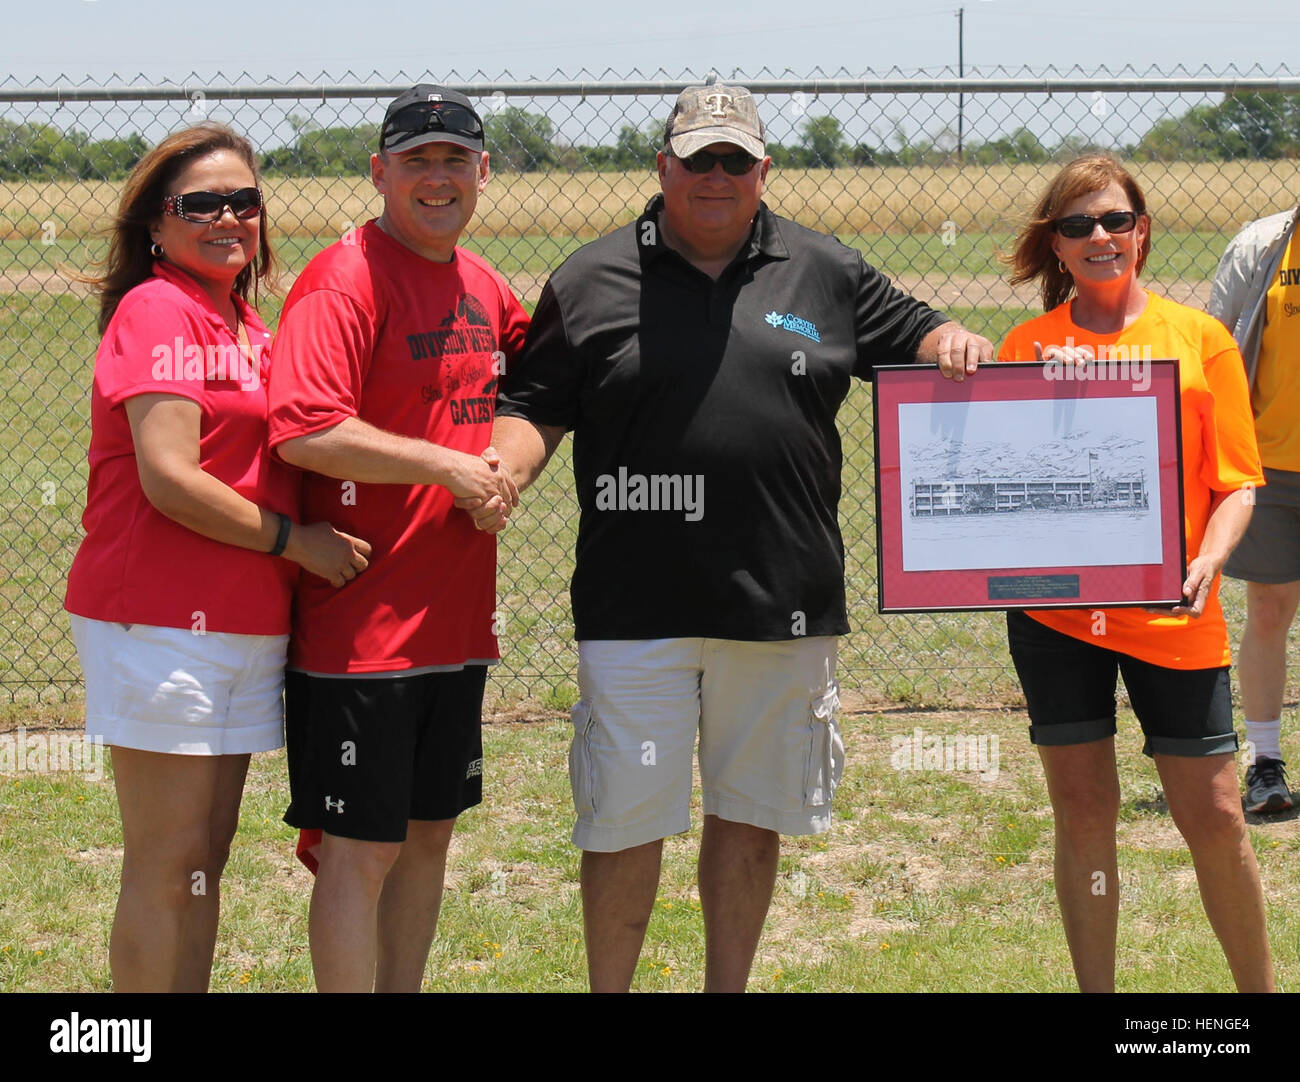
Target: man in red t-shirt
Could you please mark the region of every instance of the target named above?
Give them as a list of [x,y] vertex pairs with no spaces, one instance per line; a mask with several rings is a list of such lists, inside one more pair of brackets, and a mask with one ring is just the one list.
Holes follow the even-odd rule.
[[482,753],[479,726],[486,669],[498,656],[494,625],[495,543],[452,503],[458,497],[517,503],[516,488],[489,445],[499,374],[521,346],[528,318],[504,281],[479,257],[455,247],[490,176],[481,120],[462,94],[423,84],[401,94],[388,108],[370,170],[384,201],[383,214],[315,257],[294,285],[282,314],[270,395],[270,445],[281,459],[304,470],[303,512],[324,508],[341,531],[357,527],[372,543],[371,568],[343,591],[305,574],[298,585],[286,688],[286,722],[291,790],[287,823],[321,835],[310,921],[313,966],[320,991],[419,991],[440,905],[445,861],[455,817],[481,800]]

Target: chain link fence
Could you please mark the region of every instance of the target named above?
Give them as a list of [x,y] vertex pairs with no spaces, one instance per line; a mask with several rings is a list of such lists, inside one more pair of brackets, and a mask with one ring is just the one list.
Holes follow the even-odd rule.
[[[1147,191],[1155,228],[1147,285],[1176,300],[1202,307],[1223,245],[1244,221],[1293,206],[1300,191],[1300,80],[1286,72],[1260,76],[1111,75],[1105,71],[978,73],[963,79],[772,78],[767,74],[724,73],[756,91],[774,162],[766,200],[779,212],[855,246],[906,289],[996,341],[1040,308],[1032,290],[1009,288],[997,255],[1008,250],[1018,222],[1059,162],[1098,147],[1126,159]],[[96,345],[94,301],[76,281],[101,255],[122,179],[145,149],[171,130],[202,119],[219,120],[248,135],[263,156],[268,204],[286,286],[312,255],[380,211],[367,166],[386,102],[419,78],[380,85],[302,84],[18,86],[0,81],[0,285],[3,362],[0,366],[0,691],[12,701],[75,699],[82,678],[61,605],[66,574],[78,543],[85,488],[90,384]],[[634,219],[657,189],[653,155],[677,90],[703,75],[671,78],[529,83],[444,81],[474,98],[486,119],[494,173],[467,241],[498,267],[530,308],[551,269],[580,244]],[[875,540],[870,387],[856,387],[840,417],[846,452],[842,522],[847,550],[852,633],[842,647],[842,683],[873,700],[954,705],[1013,704],[1019,697],[999,614],[880,617],[875,611]],[[525,512],[502,538],[499,584],[504,656],[493,682],[498,703],[529,699],[560,707],[572,699],[575,666],[567,592],[577,514],[568,462],[562,456],[528,497]],[[1241,590],[1224,585],[1234,641],[1242,624]],[[262,313],[273,326],[281,298],[271,297]]]

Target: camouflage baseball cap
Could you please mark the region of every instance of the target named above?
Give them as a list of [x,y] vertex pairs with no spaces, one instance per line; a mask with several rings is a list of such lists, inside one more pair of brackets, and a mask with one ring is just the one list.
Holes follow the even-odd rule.
[[666,126],[665,143],[676,157],[685,158],[714,143],[729,143],[760,159],[765,156],[764,130],[752,95],[747,88],[717,83],[703,86],[688,87],[681,92]]

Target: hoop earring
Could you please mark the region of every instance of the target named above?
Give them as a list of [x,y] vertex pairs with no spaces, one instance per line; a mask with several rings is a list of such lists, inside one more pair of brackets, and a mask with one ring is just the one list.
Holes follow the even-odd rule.
[[[1065,265],[1062,261],[1058,259],[1058,269],[1061,274],[1067,274],[1067,269]],[[158,253],[161,254],[161,249]]]
[[161,245],[155,241],[150,245],[150,253],[153,258],[158,259],[162,258],[164,254],[164,251]]

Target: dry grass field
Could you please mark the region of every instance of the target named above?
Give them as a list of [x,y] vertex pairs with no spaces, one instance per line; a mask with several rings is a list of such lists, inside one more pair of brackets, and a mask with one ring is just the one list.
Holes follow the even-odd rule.
[[[778,212],[810,226],[836,233],[936,232],[949,220],[961,231],[1013,231],[1029,200],[1058,166],[1046,165],[902,169],[774,170],[769,180],[768,201]],[[498,174],[480,202],[478,232],[502,237],[548,234],[590,239],[633,219],[659,185],[650,171],[639,177],[615,173]],[[1293,205],[1300,186],[1300,161],[1238,161],[1139,165],[1133,169],[1147,192],[1156,226],[1172,232],[1229,231],[1258,214]],[[86,237],[103,228],[120,189],[117,183],[59,182],[0,184],[0,240],[38,240],[49,221],[61,232]],[[265,184],[277,232],[288,237],[334,237],[377,212],[378,200],[366,177],[325,179],[269,178]]]

